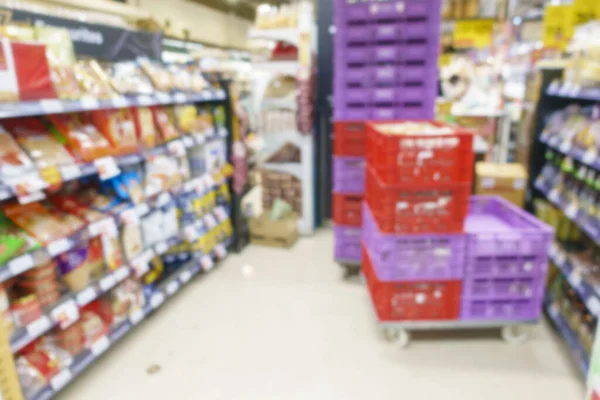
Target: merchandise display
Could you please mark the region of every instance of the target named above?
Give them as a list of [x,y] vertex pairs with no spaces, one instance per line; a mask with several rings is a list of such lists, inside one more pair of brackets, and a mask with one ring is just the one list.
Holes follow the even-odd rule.
[[[226,92],[219,84],[210,84],[200,71],[190,66],[164,66],[144,59],[105,64],[89,58],[76,61],[67,29],[39,27],[17,31],[32,42],[2,39],[2,49],[7,66],[1,90],[0,123],[0,311],[7,340],[9,365],[14,365],[16,379],[9,384],[27,399],[51,399],[113,344],[197,274],[211,270],[217,261],[225,257],[235,234],[230,218],[232,198],[227,181],[229,119]],[[4,381],[0,385],[2,396],[7,394]]]

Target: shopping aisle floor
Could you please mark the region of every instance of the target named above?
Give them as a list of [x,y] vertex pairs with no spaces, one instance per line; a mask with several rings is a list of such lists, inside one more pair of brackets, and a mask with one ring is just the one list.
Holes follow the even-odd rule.
[[[78,379],[60,398],[71,400],[187,399],[226,400],[338,400],[390,399],[425,400],[443,399],[450,400],[581,400],[584,395],[583,379],[578,376],[562,345],[544,325],[536,329],[534,339],[525,345],[507,345],[495,335],[438,334],[434,337],[415,338],[409,348],[403,349],[383,341],[377,332],[366,289],[358,283],[343,282],[340,268],[332,260],[333,239],[330,231],[325,230],[310,238],[301,240],[291,251],[251,246],[240,255],[232,255],[216,270],[207,276],[198,278],[167,303],[149,320],[141,324]],[[160,365],[160,371],[153,374],[146,372],[151,365]]]

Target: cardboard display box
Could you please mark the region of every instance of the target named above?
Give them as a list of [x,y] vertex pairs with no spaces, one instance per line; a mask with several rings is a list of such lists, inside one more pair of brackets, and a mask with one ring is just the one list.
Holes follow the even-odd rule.
[[476,177],[475,194],[500,196],[521,208],[524,208],[527,180],[528,176],[524,167],[520,164],[513,163],[511,164],[498,164],[483,162],[476,163]]
[[295,212],[283,220],[275,220],[271,219],[268,212],[263,212],[258,218],[254,218],[249,221],[250,235],[250,241],[254,244],[274,247],[289,248],[295,243],[298,238],[298,232],[297,228],[298,220],[298,216]]

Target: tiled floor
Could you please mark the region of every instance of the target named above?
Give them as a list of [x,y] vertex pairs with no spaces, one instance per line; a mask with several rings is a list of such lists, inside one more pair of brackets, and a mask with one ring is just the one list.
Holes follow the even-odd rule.
[[[253,399],[360,400],[368,399],[448,400],[579,400],[584,398],[584,384],[563,346],[546,326],[536,327],[533,340],[524,345],[509,345],[500,340],[497,333],[477,332],[423,334],[416,337],[407,350],[383,341],[378,333],[366,290],[357,282],[343,282],[340,268],[332,260],[333,239],[330,231],[322,231],[311,238],[303,239],[290,251],[251,246],[240,255],[231,256],[209,276],[198,278],[167,303],[150,320],[143,323],[65,391],[61,398],[72,400],[186,399],[227,400]],[[159,372],[150,375],[146,370],[153,365],[161,366]]]

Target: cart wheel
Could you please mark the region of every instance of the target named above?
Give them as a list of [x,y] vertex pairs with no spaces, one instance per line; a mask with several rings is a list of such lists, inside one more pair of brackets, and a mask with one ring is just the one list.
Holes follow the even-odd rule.
[[525,327],[512,325],[513,326],[506,326],[502,328],[502,337],[507,343],[512,344],[521,344],[526,342],[529,338],[529,332]]
[[389,342],[398,342],[402,348],[409,346],[410,341],[410,333],[404,329],[400,329],[388,327],[383,329],[383,335],[385,339]]

